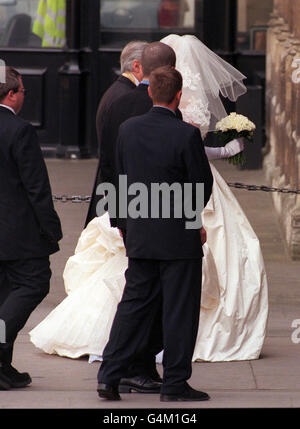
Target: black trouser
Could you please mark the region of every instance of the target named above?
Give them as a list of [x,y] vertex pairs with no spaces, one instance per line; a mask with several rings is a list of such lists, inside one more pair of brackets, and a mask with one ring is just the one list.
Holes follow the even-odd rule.
[[190,378],[192,371],[192,358],[198,331],[201,293],[202,267],[202,259],[164,261],[135,259],[129,258],[129,264],[126,273],[126,283],[123,295],[118,307],[111,331],[109,340],[104,350],[103,361],[98,374],[98,382],[117,385],[138,352],[144,350],[149,341],[154,322],[162,300],[163,328],[163,342],[164,354],[163,363],[164,371],[162,393],[180,393],[186,388],[186,381]]
[[31,313],[44,298],[48,294],[51,275],[49,257],[9,261],[0,261],[0,318],[2,326],[4,321],[6,332],[6,339],[5,343],[0,343],[0,363],[12,363],[13,345],[19,331],[23,328]]
[[[158,375],[156,367],[156,355],[163,350],[162,320],[162,302],[156,314],[150,334],[148,343],[146,345],[144,350],[140,350],[135,356],[133,362],[128,366],[127,373],[127,377],[131,377],[143,375],[147,376],[151,378],[156,378]],[[127,233],[126,229],[121,228],[122,233],[124,245],[126,248],[126,237]]]

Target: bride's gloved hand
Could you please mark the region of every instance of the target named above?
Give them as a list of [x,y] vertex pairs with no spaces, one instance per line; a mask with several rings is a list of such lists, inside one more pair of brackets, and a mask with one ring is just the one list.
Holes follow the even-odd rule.
[[226,144],[225,147],[221,148],[222,149],[223,149],[225,153],[224,156],[225,157],[227,158],[235,155],[243,151],[244,149],[244,144],[243,140],[245,140],[241,137],[242,138],[235,139]]
[[205,146],[205,150],[208,160],[227,158],[231,157],[239,153],[244,150],[244,146],[243,139],[241,136],[241,138],[235,139],[226,144],[224,147],[209,147]]

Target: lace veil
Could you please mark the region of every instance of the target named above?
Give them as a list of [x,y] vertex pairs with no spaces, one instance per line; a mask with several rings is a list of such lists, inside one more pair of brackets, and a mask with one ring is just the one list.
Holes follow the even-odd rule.
[[173,48],[176,54],[176,69],[181,72],[183,79],[183,92],[181,102],[179,107],[183,115],[183,119],[187,122],[192,123],[200,128],[203,138],[208,131],[215,131],[215,126],[218,121],[228,115],[220,98],[220,94],[232,101],[236,101],[236,99],[247,91],[242,81],[247,78],[236,69],[213,52],[208,48],[198,39],[192,35],[187,35],[181,36],[174,34],[171,34],[160,40]]

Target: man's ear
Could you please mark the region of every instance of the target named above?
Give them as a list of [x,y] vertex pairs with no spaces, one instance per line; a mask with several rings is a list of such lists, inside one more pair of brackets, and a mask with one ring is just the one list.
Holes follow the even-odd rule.
[[152,99],[152,95],[150,85],[148,87],[148,94],[151,99]]
[[132,66],[132,71],[138,73],[138,74],[142,73],[142,66],[140,62],[141,61],[135,60],[134,59]]
[[143,79],[143,70],[141,62],[137,60],[134,60],[132,66],[132,72],[133,72],[135,76],[138,80],[140,83]]
[[10,101],[15,99],[16,92],[12,90],[9,90],[9,91],[6,96],[9,101],[10,99]]
[[132,64],[132,71],[134,72],[138,71],[139,65],[138,61],[136,60],[134,60]]
[[182,94],[182,90],[178,91],[178,93],[176,95],[176,101],[178,101],[178,104],[180,102]]

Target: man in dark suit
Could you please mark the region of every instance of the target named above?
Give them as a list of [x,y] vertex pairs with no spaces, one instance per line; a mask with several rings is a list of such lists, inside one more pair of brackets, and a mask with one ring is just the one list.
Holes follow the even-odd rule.
[[[115,170],[115,151],[117,138],[120,125],[126,120],[132,117],[144,114],[150,110],[152,106],[152,101],[148,94],[148,87],[149,83],[148,78],[151,72],[157,68],[166,65],[170,65],[175,67],[176,57],[174,50],[167,45],[160,42],[155,42],[147,45],[143,51],[141,58],[142,71],[143,75],[143,79],[139,85],[133,90],[115,100],[107,110],[102,129],[100,164],[102,182],[113,183],[116,187]],[[117,226],[122,227],[114,219],[110,219],[112,226]],[[94,187],[93,200],[98,200],[94,195],[97,187]],[[176,113],[179,117],[182,117],[178,109]]]
[[32,382],[29,373],[19,373],[12,365],[13,346],[18,333],[23,327],[32,312],[48,293],[51,274],[49,259],[49,255],[59,250],[58,241],[62,238],[62,234],[60,221],[54,209],[48,175],[36,133],[32,125],[26,122],[17,116],[23,104],[25,91],[20,73],[10,67],[5,67],[6,83],[0,83],[0,218],[0,312],[1,327],[5,327],[5,341],[0,343],[0,390],[24,387]]
[[[174,50],[167,45],[160,42],[154,42],[146,46],[143,51],[141,59],[143,78],[142,82],[132,91],[114,101],[108,110],[106,116],[102,131],[102,160],[100,157],[100,162],[103,182],[111,183],[117,188],[116,174],[115,155],[116,144],[120,125],[126,120],[132,117],[144,114],[150,110],[153,104],[152,100],[149,96],[148,91],[149,81],[148,79],[152,71],[161,66],[167,65],[175,67],[176,57]],[[151,393],[155,393],[159,392],[161,379],[156,368],[156,354],[162,350],[162,339],[161,318],[158,311],[156,322],[153,327],[152,334],[149,339],[149,344],[136,356],[134,361],[128,368],[128,375],[120,381],[120,391],[125,392],[129,392],[133,391],[142,393],[146,392]],[[111,225],[120,229],[126,246],[126,227],[124,219],[110,217]],[[182,118],[180,111],[176,108],[176,115],[180,118]]]
[[[170,216],[165,218],[161,213],[157,218],[152,216],[153,204],[146,215],[139,217],[131,216],[130,206],[134,198],[128,193],[128,207],[126,249],[129,261],[124,292],[113,323],[109,340],[103,354],[103,361],[98,374],[98,393],[101,398],[116,400],[120,399],[118,388],[120,380],[137,353],[147,345],[156,315],[160,311],[161,297],[163,296],[164,375],[161,391],[161,401],[196,401],[210,399],[206,393],[192,389],[186,382],[191,377],[192,366],[191,362],[198,330],[200,306],[204,233],[201,235],[199,226],[195,229],[187,229],[187,216],[184,211],[181,217],[175,216],[177,203],[181,198],[170,197]],[[117,151],[118,167],[118,175],[127,175],[128,187],[134,184],[141,184],[148,190],[147,203],[153,184],[180,184],[182,189],[186,184],[190,184],[193,190],[191,200],[193,208],[197,205],[197,184],[204,184],[203,202],[206,206],[211,194],[213,179],[202,141],[199,129],[177,119],[175,113],[180,101],[182,85],[182,76],[173,67],[162,67],[153,72],[150,77],[150,92],[154,105],[151,111],[144,115],[130,119],[120,126]]]
[[134,89],[142,79],[143,75],[141,65],[141,58],[143,50],[147,46],[147,42],[137,40],[127,44],[122,51],[120,58],[121,72],[122,74],[116,80],[107,90],[102,97],[98,107],[96,118],[96,124],[98,144],[98,150],[99,160],[94,184],[90,203],[86,219],[85,226],[96,216],[96,206],[99,198],[96,194],[97,186],[104,181],[103,176],[104,172],[102,166],[106,164],[107,150],[107,145],[102,135],[103,131],[103,127],[105,123],[108,111],[113,103],[119,98],[126,95]]

